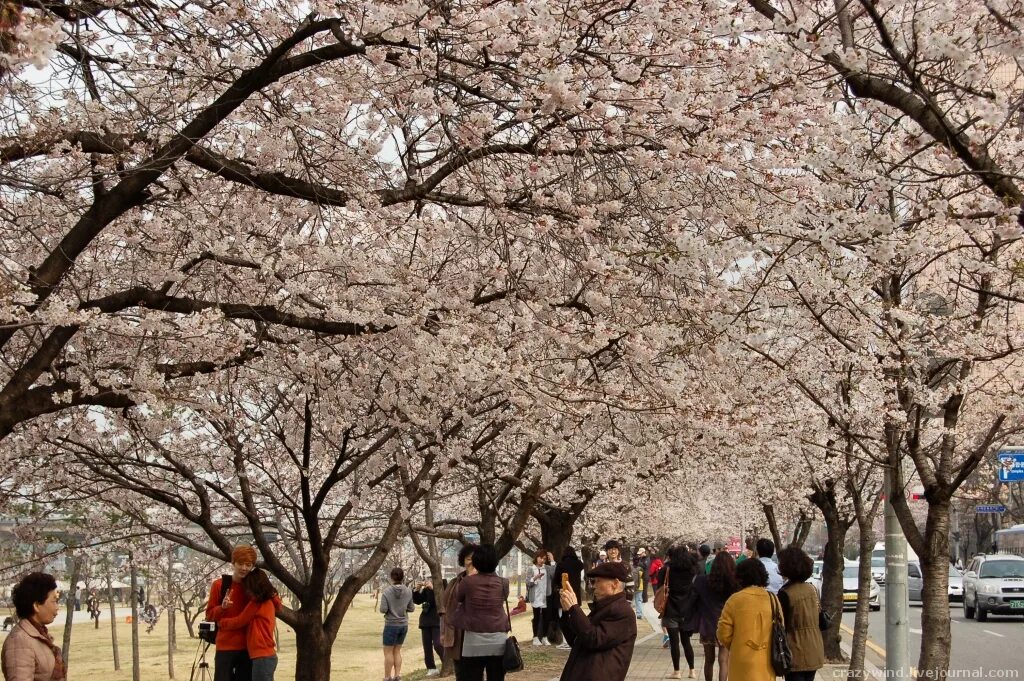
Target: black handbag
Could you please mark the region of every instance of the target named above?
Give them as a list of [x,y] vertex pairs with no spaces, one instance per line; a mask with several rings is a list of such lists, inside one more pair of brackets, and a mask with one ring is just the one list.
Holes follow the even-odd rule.
[[792,666],[792,653],[788,645],[784,624],[781,615],[781,605],[775,595],[769,592],[768,594],[771,602],[772,614],[771,647],[771,663],[776,676],[784,676]]
[[833,616],[822,608],[819,595],[816,589],[812,585],[811,587],[815,593],[816,599],[818,603],[819,614],[818,615],[818,622],[819,630],[823,632],[828,630],[832,622]]
[[505,602],[508,619],[509,633],[505,643],[505,647],[502,659],[503,668],[506,673],[511,673],[521,671],[524,667],[520,649],[518,642],[515,636],[511,634],[512,629],[510,615],[507,601]]

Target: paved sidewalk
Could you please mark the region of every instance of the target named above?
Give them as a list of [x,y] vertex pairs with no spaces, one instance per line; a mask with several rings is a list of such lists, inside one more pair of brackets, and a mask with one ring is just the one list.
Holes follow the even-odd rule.
[[[658,618],[652,603],[646,603],[644,611],[646,622],[638,622],[638,636],[626,681],[649,681],[664,679],[672,672],[671,654],[668,650],[662,648],[662,635]],[[703,681],[703,667],[704,661],[703,648],[699,643],[698,636],[694,635],[692,639],[695,656],[695,667],[697,678]],[[816,678],[820,681],[832,681],[837,677],[832,668],[826,667],[818,672]],[[684,658],[681,662],[681,675],[685,680],[689,671]],[[716,664],[712,681],[718,681],[718,668]],[[845,665],[842,670],[845,679]]]

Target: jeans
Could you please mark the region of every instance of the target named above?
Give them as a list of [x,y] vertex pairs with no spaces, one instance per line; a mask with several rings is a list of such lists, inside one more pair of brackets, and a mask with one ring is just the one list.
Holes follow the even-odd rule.
[[441,631],[440,627],[426,627],[421,629],[422,644],[423,648],[425,665],[428,670],[436,668],[434,657],[434,651],[436,651],[439,658],[443,660],[443,649],[441,643]]
[[634,609],[638,618],[643,618],[643,596],[642,592],[638,592],[634,594],[633,605],[634,603]]
[[484,657],[464,657],[459,660],[455,661],[456,681],[483,681],[485,672],[487,681],[504,681],[506,673],[503,664],[503,656],[488,656]]
[[214,665],[214,681],[251,681],[252,677],[251,661],[246,651],[216,651]]
[[252,681],[274,681],[274,675],[278,661],[277,655],[266,657],[256,658],[252,660]]

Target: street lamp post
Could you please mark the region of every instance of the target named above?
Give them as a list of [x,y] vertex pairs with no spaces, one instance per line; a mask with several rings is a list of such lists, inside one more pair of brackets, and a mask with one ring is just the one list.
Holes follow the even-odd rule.
[[886,657],[886,678],[909,678],[909,647],[908,643],[909,611],[907,576],[907,542],[892,505],[895,476],[894,471],[890,468],[885,471],[885,504],[884,509],[886,580],[885,625]]

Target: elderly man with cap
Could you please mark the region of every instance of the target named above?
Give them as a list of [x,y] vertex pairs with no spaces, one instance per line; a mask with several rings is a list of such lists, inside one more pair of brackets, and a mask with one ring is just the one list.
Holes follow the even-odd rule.
[[[233,570],[232,575],[224,575],[213,583],[206,611],[206,620],[217,623],[222,619],[239,616],[248,604],[249,598],[243,585],[243,580],[255,567],[257,556],[255,549],[249,545],[239,545],[233,550],[231,558]],[[251,661],[247,652],[246,629],[222,629],[218,625],[216,635],[216,647],[214,681],[248,681],[251,677]]]
[[590,606],[590,615],[584,614],[572,589],[563,589],[560,593],[560,602],[563,612],[561,623],[565,639],[571,646],[571,651],[559,681],[623,681],[628,673],[637,632],[635,615],[624,589],[626,581],[630,578],[630,565],[619,562],[608,562],[595,567],[587,576],[594,581],[595,603]]

